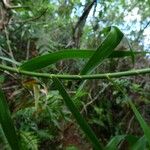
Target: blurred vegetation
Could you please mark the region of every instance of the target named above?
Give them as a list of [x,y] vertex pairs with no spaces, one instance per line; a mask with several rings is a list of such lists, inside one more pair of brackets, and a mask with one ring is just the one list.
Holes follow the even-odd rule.
[[[9,7],[4,3],[5,1],[0,2],[0,64],[7,65],[16,68],[22,63],[26,62],[33,57],[40,56],[62,50],[73,49],[89,49],[96,50],[104,39],[107,32],[102,29],[114,25],[118,27],[123,32],[127,38],[124,38],[115,50],[127,51],[132,47],[133,51],[139,52],[149,51],[150,45],[150,19],[149,15],[150,9],[150,0],[123,0],[117,1],[111,0],[107,1],[103,0],[47,0],[30,0],[26,1],[20,0],[14,0],[10,2],[8,0]],[[15,73],[13,74],[7,71],[4,72],[0,71],[0,84],[7,97],[7,102],[9,106],[14,124],[18,134],[19,140],[24,150],[53,150],[57,149],[72,150],[89,150],[93,148],[75,121],[70,112],[62,100],[62,98],[51,80],[44,78],[21,76]],[[76,81],[64,80],[63,83],[70,95],[74,97],[73,101],[98,138],[105,145],[112,139],[119,135],[128,135],[125,141],[121,140],[118,145],[118,149],[127,150],[136,141],[141,141],[136,145],[131,148],[137,150],[144,149],[149,149],[147,142],[143,136],[143,132],[133,112],[121,91],[116,88],[113,83],[105,79],[100,80],[89,80],[81,91],[76,96],[75,94],[80,85],[80,81]],[[150,122],[150,107],[149,103],[150,91],[150,81],[149,74],[113,79],[116,85],[123,89],[123,93],[127,94],[130,99],[132,99],[136,107],[149,126]],[[130,57],[105,59],[99,67],[95,69],[94,74],[99,73],[116,72],[142,68],[146,68],[150,67],[149,56],[148,54],[135,55],[135,62],[134,65]],[[53,74],[78,74],[82,68],[86,61],[81,59],[79,60],[69,59],[71,60],[62,60],[39,71]],[[1,127],[0,129],[0,149],[4,150],[10,149]]]

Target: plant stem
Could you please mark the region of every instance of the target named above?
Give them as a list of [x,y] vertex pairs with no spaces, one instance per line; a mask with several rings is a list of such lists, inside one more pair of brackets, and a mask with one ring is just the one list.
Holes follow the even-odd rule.
[[113,78],[117,78],[127,76],[132,76],[137,75],[150,73],[150,68],[140,69],[133,70],[120,72],[112,73],[97,74],[87,75],[63,75],[57,74],[41,73],[28,71],[22,70],[15,68],[0,64],[0,70],[13,72],[16,73],[29,76],[39,77],[46,78],[50,78],[52,79],[54,77],[61,79],[68,80],[78,80],[95,79],[108,79],[108,77]]
[[[5,28],[5,32],[7,45],[9,50],[9,53],[13,61],[14,60],[15,62],[15,60],[12,49],[10,44],[9,35],[9,31],[8,33],[6,26]],[[13,67],[16,67],[15,63],[14,65],[13,63]]]

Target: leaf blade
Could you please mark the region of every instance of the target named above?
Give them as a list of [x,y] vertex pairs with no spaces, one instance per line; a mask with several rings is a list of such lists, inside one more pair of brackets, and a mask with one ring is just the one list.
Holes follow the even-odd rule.
[[[63,50],[56,52],[44,55],[36,57],[31,59],[26,62],[23,63],[20,67],[21,70],[25,70],[32,71],[36,70],[41,69],[57,62],[64,59],[75,59],[73,58],[80,59],[87,59],[91,57],[95,52],[95,50],[87,50],[69,49],[71,50],[65,49],[67,50]],[[120,58],[128,56],[131,56],[131,52],[129,51],[113,51],[112,54],[107,58]],[[142,54],[150,53],[150,52],[134,52],[135,55]]]
[[7,104],[6,101],[5,97],[1,89],[0,90],[0,122],[2,126],[2,128],[6,137],[7,140],[9,144],[12,149],[13,150],[19,150],[18,138],[17,137],[15,129],[13,123],[11,119],[10,112]]
[[135,115],[140,125],[143,130],[145,137],[147,140],[149,144],[150,147],[150,128],[139,112],[131,100],[129,100],[129,105],[130,103],[131,108]]
[[59,92],[63,98],[68,108],[71,112],[72,114],[75,118],[77,122],[80,126],[82,130],[83,130],[85,134],[92,143],[94,148],[97,150],[102,150],[102,146],[94,133],[87,123],[81,115],[76,107],[72,101],[70,97],[67,93],[61,82],[60,83],[59,79],[54,77],[53,80],[54,83]]
[[52,53],[45,55],[37,57],[34,58],[22,64],[20,67],[21,70],[27,70],[29,71],[34,70],[41,69],[63,59],[80,58],[89,58],[93,53],[93,51],[89,50],[83,50],[85,51],[79,50],[63,50],[61,51],[57,51],[59,52]]
[[104,150],[116,150],[119,143],[126,138],[127,135],[118,135],[114,137],[109,141]]
[[92,56],[87,63],[83,68],[84,69],[82,69],[80,74],[82,75],[87,74],[93,71],[99,64],[103,62],[104,59],[111,55],[115,47],[119,44],[123,37],[123,34],[117,27],[113,26],[111,28],[110,26],[110,31],[107,36],[105,40],[102,43],[97,49],[96,51]]

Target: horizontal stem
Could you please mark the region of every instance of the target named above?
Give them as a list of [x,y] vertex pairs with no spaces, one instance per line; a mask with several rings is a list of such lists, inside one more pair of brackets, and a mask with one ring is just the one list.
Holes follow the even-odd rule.
[[0,64],[0,70],[13,72],[16,73],[24,75],[38,77],[47,78],[51,78],[56,77],[60,79],[71,80],[78,80],[95,79],[108,79],[108,77],[111,78],[117,78],[127,76],[132,76],[141,74],[145,74],[150,73],[150,68],[140,69],[133,70],[120,72],[112,73],[97,74],[85,75],[60,75],[45,73],[32,72],[30,71],[20,70],[16,68],[11,67],[3,65]]

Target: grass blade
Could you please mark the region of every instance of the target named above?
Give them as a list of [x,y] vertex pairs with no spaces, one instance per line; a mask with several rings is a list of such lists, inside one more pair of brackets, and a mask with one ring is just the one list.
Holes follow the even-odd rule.
[[115,81],[108,76],[108,80],[115,86],[117,90],[121,92],[124,96],[127,101],[128,99],[128,102],[131,108],[139,123],[144,133],[146,139],[147,139],[149,146],[150,148],[150,127],[149,126],[143,118],[142,116],[137,109],[132,101],[120,86],[116,83],[115,82]]
[[143,130],[145,136],[149,144],[150,147],[150,127],[149,126],[145,121],[135,106],[131,100],[129,100],[129,105],[130,103],[131,108],[135,115],[140,125]]
[[131,150],[145,150],[146,149],[146,145],[147,141],[144,135],[143,138],[142,136],[139,140],[138,139],[136,143],[132,145]]
[[[86,50],[70,49],[65,49],[67,50],[63,50],[56,52],[52,53],[41,56],[36,57],[31,59],[26,62],[23,63],[20,67],[21,70],[25,70],[32,71],[36,70],[41,69],[57,62],[64,59],[89,59],[95,52],[95,50]],[[129,51],[113,51],[111,55],[108,56],[108,58],[120,58],[128,56],[131,56],[131,52]],[[134,52],[134,55],[141,54],[143,54],[150,53],[150,52]]]
[[72,101],[70,97],[66,91],[62,84],[59,80],[60,79],[58,79],[54,77],[53,80],[54,83],[59,92],[63,98],[68,108],[71,112],[72,114],[75,118],[77,122],[78,123],[85,134],[91,142],[92,143],[94,148],[97,150],[102,150],[102,146],[99,141],[98,139],[90,127],[85,120],[81,115],[80,113]]
[[29,71],[34,70],[41,69],[54,63],[55,63],[60,60],[64,59],[81,58],[89,58],[93,53],[93,51],[89,50],[63,50],[61,51],[57,51],[59,52],[52,53],[45,55],[37,57],[36,57],[22,64],[20,67],[21,70],[27,70]]
[[104,149],[105,150],[118,150],[118,147],[121,142],[124,142],[122,144],[125,142],[127,142],[129,147],[132,149],[133,146],[135,145],[136,148],[136,143],[138,145],[139,138],[134,136],[135,135],[116,135],[118,136],[114,136],[108,143]]
[[0,88],[0,121],[4,134],[5,135],[8,142],[12,150],[19,150],[18,140],[17,137],[13,123],[11,119],[10,112],[7,104],[6,101],[5,97],[2,91],[1,90]]
[[118,135],[114,137],[113,137],[106,146],[104,150],[117,150],[117,147],[121,141],[125,139],[126,135]]
[[[123,37],[123,34],[117,27],[113,26],[112,27],[108,27],[104,29],[104,31],[106,30],[110,31],[109,32],[106,38],[97,49],[83,68],[80,73],[81,75],[85,75],[90,73],[99,65],[104,61],[104,59],[108,58],[113,52],[114,48],[119,44]],[[77,91],[73,99],[77,99],[78,97],[78,95],[81,91],[85,85],[86,83],[86,79],[85,81],[81,81],[81,82]]]
[[111,55],[115,47],[119,44],[123,37],[123,34],[117,27],[113,26],[111,28],[110,26],[110,31],[106,38],[99,47],[89,60],[82,70],[80,74],[82,75],[87,74],[91,72],[106,58]]

